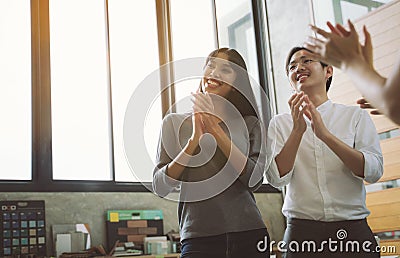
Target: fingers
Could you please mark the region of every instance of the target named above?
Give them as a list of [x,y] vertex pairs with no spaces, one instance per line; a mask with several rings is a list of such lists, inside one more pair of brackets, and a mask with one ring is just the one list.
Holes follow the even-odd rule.
[[321,59],[322,57],[321,55],[323,54],[326,42],[326,41],[313,37],[309,36],[308,38],[307,36],[307,42],[304,43],[303,46],[313,52],[311,53],[310,54],[311,58],[317,59]]
[[354,25],[350,20],[349,18],[348,20],[348,25],[350,29],[350,33],[357,33]]
[[323,46],[324,45],[326,41],[313,37],[309,36],[308,38],[307,36],[308,43],[312,43],[311,44],[316,46],[319,47]]
[[379,110],[375,109],[371,111],[370,110],[370,114],[375,115],[382,115],[382,114]]
[[371,115],[382,115],[382,114],[379,110],[374,108],[365,98],[361,98],[357,100],[356,103],[359,104],[360,108],[365,109],[373,109],[370,112]]
[[292,110],[293,110],[294,106],[298,103],[299,99],[304,95],[304,92],[299,92],[301,93],[296,93],[292,95],[293,96],[289,99],[288,103]]
[[333,25],[332,23],[328,21],[327,24],[327,25],[331,31],[333,33],[339,36],[343,37],[343,34],[341,30]]
[[310,111],[308,105],[304,107],[302,111],[303,111],[304,115],[306,115],[306,116],[310,121],[312,120],[312,116]]
[[308,96],[305,97],[305,101],[307,104],[307,110],[309,111],[310,119],[316,115],[318,111],[317,112],[316,108],[309,98]]
[[371,46],[372,48],[372,43],[371,36],[365,25],[363,27],[364,36],[365,36],[364,46]]
[[335,28],[337,28],[335,29],[339,31],[342,37],[346,37],[350,36],[350,31],[349,31],[344,27],[342,26],[344,25],[338,24],[337,23]]
[[364,98],[361,98],[357,100],[356,103],[359,104],[360,108],[376,108],[374,107]]
[[[314,53],[310,53],[309,56],[311,58],[320,61],[318,60],[323,60],[324,62],[324,59],[318,51],[321,49],[317,49],[319,50],[314,51]],[[311,48],[310,50],[312,51]]]
[[364,44],[362,47],[362,52],[365,59],[368,64],[373,68],[373,52],[371,36],[367,30],[365,24],[363,27],[364,36],[365,36]]
[[320,58],[320,53],[319,55],[320,50],[320,47],[315,45],[310,42],[305,42],[303,43],[303,47],[304,47],[308,49],[313,52],[313,53],[316,57]]
[[320,29],[320,28],[313,25],[309,25],[311,29],[312,30],[316,33],[324,37],[324,38],[328,38],[330,37],[330,33],[325,31],[326,30]]
[[195,112],[204,112],[213,113],[214,111],[214,107],[210,98],[204,94],[200,93],[198,94],[194,94],[192,93],[193,98],[191,100],[193,104],[193,108]]
[[292,115],[296,120],[302,117],[303,112],[301,108],[304,102],[304,92],[300,92],[293,95],[289,101],[289,104],[291,108],[291,111]]
[[367,103],[367,100],[365,98],[361,98],[357,100],[356,103],[359,104],[363,104]]
[[297,94],[296,93],[292,95],[288,101],[289,106],[291,107],[291,104],[293,100],[297,97]]
[[359,104],[360,108],[364,109],[368,109],[375,108],[369,103],[362,103],[364,104]]

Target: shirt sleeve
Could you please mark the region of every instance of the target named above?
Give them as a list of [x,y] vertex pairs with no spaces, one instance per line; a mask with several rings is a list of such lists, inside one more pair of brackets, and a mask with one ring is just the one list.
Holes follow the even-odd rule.
[[250,145],[249,148],[249,152],[246,164],[243,172],[238,179],[251,191],[255,191],[262,185],[263,181],[264,170],[266,159],[266,146],[264,137],[263,137],[265,130],[262,130],[262,124],[260,120],[254,117],[246,117],[246,124],[248,128],[249,132],[249,141]]
[[267,157],[271,160],[267,164],[266,169],[266,173],[267,181],[272,185],[276,187],[281,187],[287,185],[290,181],[294,170],[294,166],[285,176],[281,177],[275,160],[276,156],[280,153],[285,143],[281,133],[279,127],[276,117],[274,117],[270,122],[267,135]]
[[378,135],[374,124],[371,118],[366,110],[362,110],[358,124],[356,126],[355,144],[355,148],[363,154],[364,158],[364,180],[369,183],[375,183],[382,177],[383,173],[383,157],[381,149]]
[[[163,121],[162,128],[160,133],[157,151],[156,161],[156,165],[153,172],[153,183],[152,181],[153,190],[156,194],[162,197],[166,196],[180,185],[180,181],[176,180],[172,178],[167,175],[168,165],[172,160],[165,149],[166,144],[163,140],[173,141],[175,138],[171,116],[167,116]],[[172,144],[168,143],[168,146],[172,146]]]

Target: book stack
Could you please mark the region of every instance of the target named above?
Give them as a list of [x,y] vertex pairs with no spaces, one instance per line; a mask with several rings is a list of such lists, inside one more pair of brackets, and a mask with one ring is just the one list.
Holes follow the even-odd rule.
[[108,248],[111,249],[115,242],[118,241],[121,243],[128,242],[134,243],[136,249],[140,249],[143,250],[144,238],[150,236],[159,236],[163,235],[163,215],[161,210],[109,210],[107,213],[107,219],[106,223]]

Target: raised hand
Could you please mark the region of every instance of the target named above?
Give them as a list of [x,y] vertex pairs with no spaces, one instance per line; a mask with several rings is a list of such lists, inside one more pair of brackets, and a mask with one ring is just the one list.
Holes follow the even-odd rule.
[[[201,137],[205,132],[205,127],[203,123],[202,118],[201,112],[205,111],[198,107],[197,102],[195,99],[192,99],[193,105],[192,125],[192,134],[190,138],[191,141],[197,145],[198,145]],[[192,94],[194,97],[198,94],[201,94],[199,93],[195,93],[197,94],[192,93]]]
[[307,42],[303,45],[314,53],[314,57],[344,70],[347,68],[349,63],[361,60],[362,61],[366,62],[372,66],[372,47],[370,35],[364,26],[365,41],[363,46],[359,42],[359,36],[353,24],[349,19],[348,24],[351,31],[347,31],[341,24],[334,26],[328,21],[328,26],[332,32],[328,32],[315,26],[310,25],[312,30],[323,37],[321,40],[315,37],[309,37]]
[[368,102],[368,100],[364,99],[366,98],[363,98],[363,97],[359,99],[358,98],[357,103],[360,107],[360,108],[367,109],[373,109],[370,112],[370,114],[375,115],[381,115],[382,113]]
[[194,101],[193,99],[194,107],[193,105],[194,110],[200,114],[201,120],[203,125],[206,132],[210,133],[216,137],[215,133],[220,132],[221,126],[220,128],[219,123],[221,120],[218,116],[215,111],[214,105],[211,97],[210,94],[206,93],[198,93],[193,95],[194,97]]

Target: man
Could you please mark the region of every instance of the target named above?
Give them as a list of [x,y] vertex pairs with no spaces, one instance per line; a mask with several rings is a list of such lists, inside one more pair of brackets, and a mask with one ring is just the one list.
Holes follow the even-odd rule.
[[291,49],[286,62],[286,70],[290,83],[296,92],[288,101],[292,114],[281,114],[274,117],[270,123],[268,133],[268,154],[272,159],[267,171],[267,180],[276,187],[287,185],[287,192],[282,210],[287,219],[287,227],[284,238],[287,258],[292,257],[378,257],[380,252],[376,252],[376,241],[365,219],[370,211],[366,208],[364,180],[370,183],[378,181],[383,171],[383,160],[376,130],[367,112],[357,107],[343,105],[334,103],[329,100],[327,94],[333,76],[333,67],[311,58],[312,53],[305,48],[298,47]]

